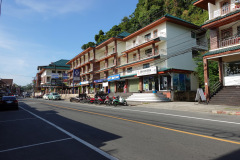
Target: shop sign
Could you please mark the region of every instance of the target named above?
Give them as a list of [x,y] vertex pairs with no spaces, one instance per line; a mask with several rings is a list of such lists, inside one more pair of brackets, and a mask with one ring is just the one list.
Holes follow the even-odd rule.
[[68,74],[67,73],[63,73],[62,76],[64,77],[61,77],[65,80],[68,79]]
[[89,81],[82,81],[84,82],[80,82],[80,86],[81,85],[89,84]]
[[98,80],[94,80],[94,83],[101,83],[107,79],[100,79]]
[[108,87],[108,82],[104,82],[103,85],[103,87]]
[[120,78],[120,74],[116,74],[118,75],[113,75],[108,77],[108,81],[119,80]]
[[137,76],[142,76],[146,75],[157,74],[157,67],[150,67],[152,68],[148,68],[140,70],[137,71]]
[[80,80],[80,69],[73,69],[73,80]]
[[51,78],[55,79],[59,78],[59,74],[55,73],[53,73],[52,75],[51,73]]

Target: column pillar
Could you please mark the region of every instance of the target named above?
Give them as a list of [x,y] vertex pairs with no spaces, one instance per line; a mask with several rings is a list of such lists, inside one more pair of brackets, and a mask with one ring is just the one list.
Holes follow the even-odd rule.
[[210,98],[209,82],[209,78],[208,65],[208,60],[205,58],[203,58],[204,70],[204,76],[205,90],[205,94],[207,102],[209,102]]
[[138,49],[137,52],[137,59],[140,60],[140,49]]
[[106,44],[105,49],[105,56],[107,56],[108,52],[108,46]]
[[117,82],[115,80],[114,84],[115,82],[115,94],[117,91]]
[[114,52],[117,53],[117,40],[115,40],[114,43],[115,48]]
[[105,59],[105,68],[108,68],[108,59]]
[[219,75],[219,81],[222,85],[223,83],[223,66],[222,57],[220,57],[218,61]]
[[139,77],[139,89],[142,93],[143,89],[143,77]]
[[155,55],[155,43],[153,43],[152,46],[152,55]]

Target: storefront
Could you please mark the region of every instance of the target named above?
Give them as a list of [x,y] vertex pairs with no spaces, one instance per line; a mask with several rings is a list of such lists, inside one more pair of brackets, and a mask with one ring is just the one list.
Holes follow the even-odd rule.
[[120,74],[116,74],[118,75],[113,75],[108,77],[107,80],[108,78],[108,82],[110,87],[109,89],[110,93],[114,93],[115,91],[115,86],[116,88],[116,92],[123,92],[124,84],[125,86],[125,81],[119,81],[120,79]]
[[191,90],[190,75],[191,74],[172,73],[174,74],[172,74],[173,84],[173,90],[182,91],[189,91]]
[[224,68],[224,72],[223,85],[226,86],[239,86],[240,84],[240,61],[235,61],[237,62],[233,62],[225,63],[223,64]]
[[159,82],[157,74],[157,68],[155,65],[154,67],[146,68],[138,71],[137,74],[138,77],[142,76],[143,78],[143,91],[147,92],[150,91],[158,91],[159,89]]
[[97,80],[94,80],[95,88],[96,92],[103,91],[104,91],[103,81],[104,82],[108,80],[106,79],[101,79]]
[[133,79],[128,79],[128,91],[131,92],[138,92],[139,90],[139,78],[138,77]]
[[90,82],[88,81],[84,81],[79,83],[82,88],[81,89],[82,91],[80,92],[88,94],[90,93],[89,88]]

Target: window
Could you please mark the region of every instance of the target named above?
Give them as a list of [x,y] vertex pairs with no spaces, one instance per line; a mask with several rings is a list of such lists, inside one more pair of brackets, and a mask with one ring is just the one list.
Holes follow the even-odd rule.
[[127,69],[127,73],[131,73],[132,71],[132,67],[128,68]]
[[149,57],[150,56],[152,55],[152,48],[145,50],[145,55]]
[[232,37],[232,28],[227,28],[229,29],[225,29],[221,31],[221,36],[222,40],[228,39],[228,38]]
[[158,37],[157,32],[159,31],[155,30],[154,29],[153,34],[154,38],[157,38]]
[[47,77],[47,82],[50,82],[50,77]]
[[134,55],[133,53],[133,61],[136,61],[137,60],[136,56],[136,52]]
[[196,33],[193,31],[191,31],[191,38],[196,38]]
[[136,44],[136,40],[133,40],[133,48]]
[[238,26],[237,29],[237,36],[240,37],[240,26]]
[[148,64],[143,64],[143,69],[148,68],[150,67],[150,63],[146,63]]
[[56,71],[54,70],[52,70],[52,73],[56,73]]
[[151,38],[151,33],[147,34],[144,36],[145,40],[145,41],[149,41]]
[[230,12],[230,7],[229,2],[230,1],[226,0],[222,2],[221,3],[221,14],[226,14]]

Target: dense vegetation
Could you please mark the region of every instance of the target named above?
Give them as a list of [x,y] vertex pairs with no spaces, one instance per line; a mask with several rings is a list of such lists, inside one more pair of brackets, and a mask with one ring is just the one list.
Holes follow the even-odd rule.
[[205,11],[199,8],[192,5],[193,0],[184,0],[180,1],[174,0],[139,0],[135,10],[131,15],[123,17],[120,24],[116,25],[113,26],[109,31],[105,32],[101,30],[100,30],[98,34],[95,35],[95,42],[89,42],[83,45],[82,48],[83,50],[98,43],[115,36],[124,31],[129,32],[127,33],[132,33],[136,31],[154,21],[158,19],[167,13],[172,15],[183,19],[193,23],[197,25],[201,25],[204,21],[206,21],[208,17],[208,13]]

